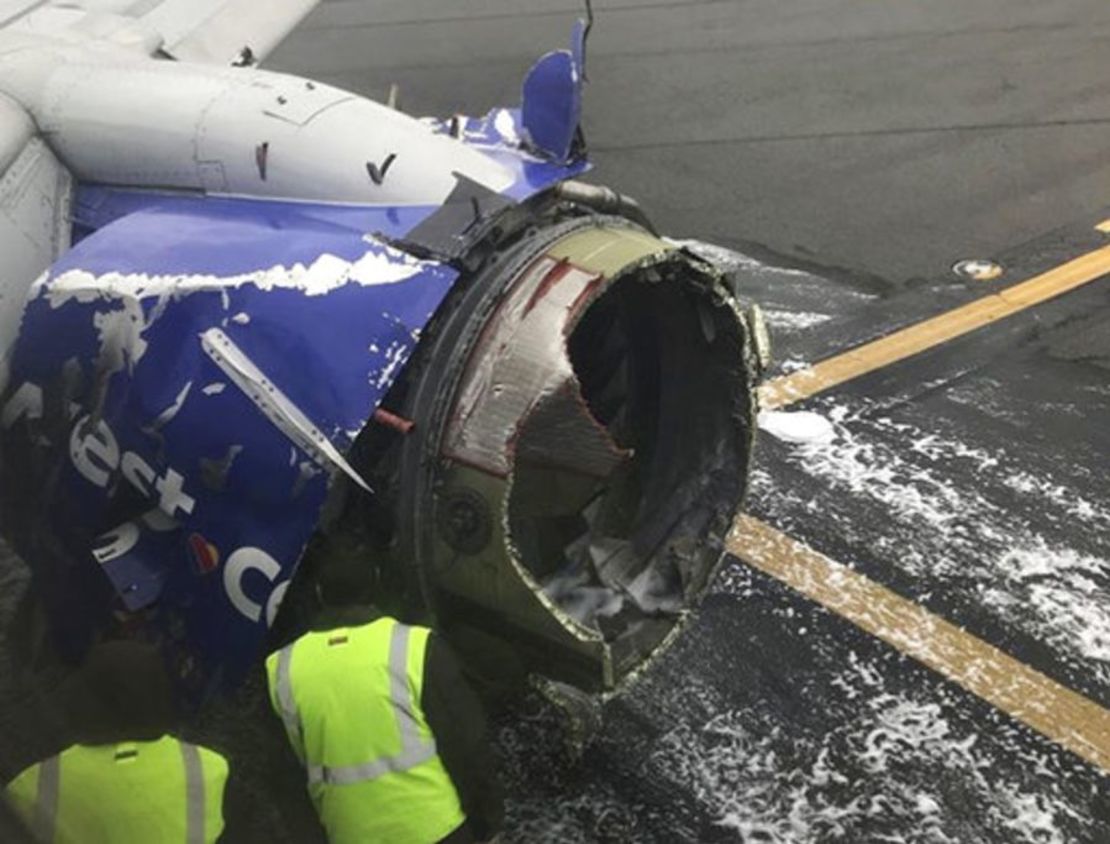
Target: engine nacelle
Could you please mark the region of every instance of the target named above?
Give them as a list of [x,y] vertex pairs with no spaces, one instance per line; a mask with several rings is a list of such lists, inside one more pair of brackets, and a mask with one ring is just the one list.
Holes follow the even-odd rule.
[[706,589],[723,556],[724,540],[745,491],[752,443],[755,387],[759,366],[748,323],[718,271],[624,219],[587,217],[533,230],[482,270],[460,292],[447,318],[434,325],[407,377],[385,401],[392,411],[418,423],[408,436],[374,429],[360,451],[365,473],[383,497],[355,520],[388,549],[385,586],[402,605],[429,610],[472,657],[495,664],[490,674],[537,671],[592,691],[612,689],[667,639]]

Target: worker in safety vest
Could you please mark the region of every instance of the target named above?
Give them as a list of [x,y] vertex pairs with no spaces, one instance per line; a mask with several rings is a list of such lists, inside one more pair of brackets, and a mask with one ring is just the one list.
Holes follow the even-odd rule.
[[502,796],[479,702],[446,643],[426,628],[406,625],[380,614],[368,603],[374,586],[370,567],[364,559],[338,558],[321,565],[317,590],[323,608],[309,632],[266,659],[270,700],[300,761],[307,771],[308,791],[331,844],[436,844],[464,844],[492,839],[503,821]]
[[222,807],[228,764],[217,752],[178,740],[166,733],[175,720],[168,679],[154,650],[138,643],[116,642],[95,646],[86,663],[64,690],[66,717],[77,743],[23,771],[5,787],[5,799],[36,842],[66,844],[208,844],[218,839],[224,827]]

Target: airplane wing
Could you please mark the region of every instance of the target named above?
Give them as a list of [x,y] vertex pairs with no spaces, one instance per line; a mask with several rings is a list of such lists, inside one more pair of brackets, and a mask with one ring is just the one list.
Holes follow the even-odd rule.
[[318,0],[268,0],[264,4],[253,0],[82,0],[0,0],[0,28],[25,29],[45,34],[67,32],[108,40],[114,39],[135,43],[137,32],[149,37],[138,39],[152,49],[179,60],[217,64],[229,64],[246,59],[253,63],[266,57],[317,4]]
[[143,17],[166,39],[165,50],[176,58],[191,61],[226,64],[236,60],[248,48],[255,59],[260,60],[270,53],[317,4],[318,0],[268,0],[264,4],[253,0],[162,0]]

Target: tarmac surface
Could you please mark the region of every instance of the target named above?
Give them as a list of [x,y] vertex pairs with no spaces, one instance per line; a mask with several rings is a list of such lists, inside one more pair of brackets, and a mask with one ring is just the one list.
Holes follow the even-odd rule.
[[[639,198],[663,232],[736,250],[747,294],[769,312],[778,372],[788,372],[1034,275],[1110,242],[1092,227],[1110,214],[1110,7],[1098,0],[938,0],[898,4],[837,0],[729,2],[598,1],[589,50],[585,126],[599,180]],[[603,735],[577,766],[555,762],[542,720],[502,731],[511,784],[509,840],[1068,842],[1110,842],[1110,782],[1106,775],[979,699],[739,560],[731,562],[684,636],[636,687],[607,706]],[[798,443],[763,433],[747,511],[1108,708],[1110,700],[1110,281],[1105,279],[791,407],[820,414],[830,423],[822,439]],[[519,81],[536,55],[563,44],[579,3],[494,0],[457,4],[326,1],[271,58],[270,67],[309,75],[379,98],[396,82],[404,109],[416,114],[478,113],[519,98]],[[964,282],[949,271],[962,258],[998,259],[1007,273],[995,283]]]
[[[889,5],[851,0],[595,0],[596,24],[590,38],[585,126],[596,164],[592,178],[639,197],[662,231],[735,264],[748,298],[765,306],[776,350],[773,375],[788,372],[1029,278],[1110,243],[1094,226],[1110,215],[1110,7],[1102,0],[932,0]],[[507,842],[1110,842],[1110,776],[1012,717],[743,561],[730,558],[712,592],[675,645],[628,691],[605,706],[603,732],[580,760],[565,759],[550,715],[541,712],[497,725],[509,789]],[[1110,276],[783,409],[816,423],[803,436],[787,436],[775,416],[766,416],[746,511],[1103,706],[1110,704]],[[520,80],[537,55],[563,45],[579,6],[567,0],[470,0],[465,6],[424,0],[333,0],[323,3],[266,63],[269,68],[311,76],[380,99],[396,84],[411,114],[477,113],[518,100]],[[243,760],[235,840],[318,841],[297,783],[268,726],[256,723],[261,691],[255,686],[207,714],[196,733]],[[4,760],[34,753],[36,731],[22,725],[51,717],[38,696],[6,691]],[[995,282],[966,282],[949,271],[954,261],[968,257],[999,260],[1006,272]],[[0,563],[0,596],[8,614],[25,578],[20,566]]]

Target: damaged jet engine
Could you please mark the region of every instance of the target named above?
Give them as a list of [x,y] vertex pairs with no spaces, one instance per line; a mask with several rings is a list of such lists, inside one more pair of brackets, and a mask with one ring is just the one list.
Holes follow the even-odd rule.
[[714,574],[746,480],[751,441],[753,359],[746,326],[718,272],[623,219],[596,216],[579,206],[555,207],[550,219],[483,267],[446,313],[387,402],[397,414],[416,423],[408,435],[388,428],[371,431],[369,482],[378,490],[368,520],[384,511],[394,585],[436,608],[438,617],[464,641],[472,631],[509,643],[523,670],[543,665],[545,673],[590,690],[609,689],[663,641]]

